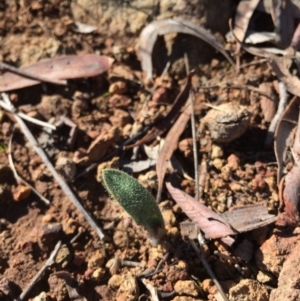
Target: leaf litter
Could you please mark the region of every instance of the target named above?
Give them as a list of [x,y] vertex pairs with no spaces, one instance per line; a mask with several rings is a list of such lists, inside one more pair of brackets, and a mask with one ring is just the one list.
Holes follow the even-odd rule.
[[[264,147],[263,143],[276,106],[268,117],[261,103],[260,85],[274,83],[274,94],[278,93],[275,81],[283,82],[291,95],[287,95],[287,101],[297,94],[298,78],[293,51],[276,48],[277,52],[283,52],[285,57],[279,57],[260,48],[246,47],[256,56],[265,56],[270,63],[254,64],[241,52],[245,67],[228,72],[228,61],[217,58],[200,67],[201,72],[188,80],[201,87],[208,79],[232,82],[232,86],[201,89],[195,95],[195,109],[199,154],[203,167],[200,176],[201,186],[200,203],[191,197],[195,192],[194,170],[190,144],[179,143],[185,139],[190,140],[191,134],[185,124],[189,118],[183,114],[189,94],[189,87],[185,87],[169,112],[168,106],[186,79],[181,80],[175,63],[171,62],[173,75],[166,74],[170,82],[161,83],[151,104],[155,107],[149,134],[137,144],[147,143],[149,148],[156,148],[158,135],[165,139],[165,150],[155,155],[144,152],[141,147],[137,147],[134,162],[130,148],[124,150],[122,146],[132,144],[132,119],[129,113],[135,114],[143,106],[148,87],[143,85],[143,70],[148,78],[154,77],[151,56],[153,46],[158,36],[172,30],[172,24],[177,24],[180,32],[194,35],[191,31],[210,42],[226,57],[224,49],[234,51],[229,43],[224,46],[190,21],[163,20],[147,30],[152,39],[143,45],[147,48],[146,64],[139,65],[133,48],[124,37],[120,39],[106,38],[92,27],[83,27],[83,34],[75,33],[72,17],[51,19],[55,26],[51,26],[62,49],[35,56],[34,52],[47,46],[39,42],[37,49],[32,38],[38,25],[22,27],[23,22],[32,22],[34,10],[44,10],[35,2],[24,13],[28,18],[18,20],[23,41],[32,41],[31,45],[24,43],[22,54],[31,53],[30,64],[42,57],[54,57],[41,70],[33,64],[30,74],[2,76],[11,92],[11,100],[18,110],[22,104],[34,103],[25,114],[46,120],[52,117],[57,121],[64,114],[79,127],[70,147],[70,130],[63,125],[49,135],[46,150],[51,162],[63,157],[77,166],[78,173],[94,164],[98,169],[97,179],[92,171],[69,183],[85,208],[94,218],[105,233],[105,241],[97,238],[84,219],[68,201],[38,157],[23,142],[22,134],[18,131],[11,147],[17,172],[52,202],[49,208],[41,208],[34,195],[16,203],[12,197],[16,185],[5,165],[6,159],[5,153],[1,152],[0,198],[3,203],[1,220],[2,242],[0,267],[6,294],[16,298],[19,293],[9,289],[9,283],[16,283],[21,289],[25,288],[43,258],[47,258],[57,240],[71,240],[66,249],[73,259],[65,259],[63,270],[70,274],[80,285],[80,290],[72,286],[74,294],[70,298],[95,300],[100,297],[106,300],[124,300],[126,295],[135,300],[149,294],[136,275],[147,275],[155,294],[175,300],[179,291],[190,300],[217,298],[215,287],[202,267],[198,258],[181,237],[180,222],[190,217],[200,224],[194,237],[199,238],[199,227],[209,239],[202,246],[202,257],[206,258],[218,279],[226,280],[220,284],[230,299],[244,285],[240,278],[252,278],[246,289],[264,288],[264,294],[268,294],[262,273],[271,277],[271,283],[275,287],[280,268],[276,274],[272,266],[279,255],[290,253],[273,251],[268,246],[273,236],[282,247],[284,234],[292,230],[296,236],[298,220],[298,162],[299,151],[297,143],[299,114],[285,115],[280,119],[275,138],[275,147],[280,173],[276,180],[277,171],[272,150]],[[104,168],[124,168],[123,162],[129,162],[134,174],[153,196],[162,186],[162,197],[159,206],[165,221],[167,235],[166,240],[156,248],[151,247],[144,233],[118,205],[107,197],[99,176]],[[200,125],[208,113],[229,102],[235,109],[244,105],[249,113],[247,125],[239,135],[231,140],[215,141],[208,125],[215,122],[217,118],[210,118],[203,130]],[[48,286],[46,274],[39,281],[49,287],[47,295],[58,299],[63,291],[56,283],[65,284],[52,273],[60,269],[53,265]],[[169,191],[164,187],[165,161],[175,159],[179,161],[186,176],[177,167],[171,171],[174,184]],[[9,52],[5,46],[8,38],[4,35],[4,50],[0,52],[1,58],[14,65],[24,61],[15,44]],[[7,123],[13,125],[13,113],[0,111],[0,143],[7,144],[8,138]],[[129,260],[140,261],[136,266],[120,266],[112,276],[109,262],[118,256],[123,263]],[[90,56],[87,62],[81,61],[76,54],[70,66],[58,56],[73,52]],[[115,76],[110,68],[113,56],[117,61],[115,68],[126,68],[126,74]],[[48,20],[39,20],[40,35],[47,41],[46,32]],[[97,63],[99,55],[87,55],[95,52],[108,57],[104,69]],[[107,145],[105,133],[114,127],[118,127],[118,135],[112,136]],[[195,276],[201,290],[190,290],[191,275]],[[32,86],[46,81],[61,84],[50,88]],[[151,155],[163,162],[155,167],[146,159]],[[150,124],[141,120],[140,136]],[[36,127],[31,130],[38,139],[43,130]],[[241,255],[242,246],[251,246],[251,252]],[[49,70],[51,63],[57,64],[54,76]],[[39,286],[29,296],[33,298],[39,294]],[[259,291],[248,294],[256,301]],[[283,32],[277,21],[276,30],[280,36]],[[9,37],[14,38],[15,33],[6,28]],[[254,264],[259,273],[250,268],[249,261]],[[244,21],[246,29],[249,23],[249,13]],[[176,125],[184,118],[180,130]],[[241,121],[236,118],[237,132]],[[300,112],[295,103],[293,112]],[[179,199],[179,206],[170,196]],[[157,24],[162,24],[163,30],[157,29]],[[281,20],[285,12],[280,8]],[[279,198],[284,204],[279,209]],[[292,45],[296,50],[296,37]],[[44,99],[37,109],[35,105]],[[281,184],[278,192],[277,179]],[[228,125],[224,118],[222,126]],[[31,77],[40,74],[40,79]],[[66,79],[77,79],[67,83]],[[82,41],[80,48],[76,41]],[[106,71],[101,77],[95,76]],[[220,256],[214,256],[216,250]],[[261,9],[261,2],[256,9]],[[11,11],[4,18],[9,18]],[[64,30],[68,33],[59,35]]]

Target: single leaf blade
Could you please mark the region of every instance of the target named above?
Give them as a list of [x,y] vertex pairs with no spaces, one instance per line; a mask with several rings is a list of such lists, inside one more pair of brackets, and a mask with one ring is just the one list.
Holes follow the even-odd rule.
[[121,171],[114,169],[104,169],[102,173],[103,179],[106,187],[115,200],[119,202],[126,212],[128,212],[137,223],[141,225],[153,236],[160,238],[164,235],[164,221],[160,210],[153,197],[136,179]]
[[178,144],[179,138],[183,132],[185,128],[187,123],[190,119],[191,113],[191,106],[187,105],[184,110],[181,114],[168,133],[165,139],[165,142],[159,153],[159,156],[156,164],[156,168],[158,183],[158,189],[156,201],[159,202],[161,195],[163,186],[163,182],[168,163],[172,156]]
[[[101,56],[94,54],[88,54],[80,56],[76,55],[71,55],[55,58],[43,60],[29,66],[20,69],[32,74],[38,74],[49,79],[72,79],[84,77],[90,77],[98,75],[108,70],[113,62],[112,58],[105,56]],[[5,72],[0,78],[0,92],[3,92],[32,86],[41,83],[39,81],[21,76],[10,72]]]

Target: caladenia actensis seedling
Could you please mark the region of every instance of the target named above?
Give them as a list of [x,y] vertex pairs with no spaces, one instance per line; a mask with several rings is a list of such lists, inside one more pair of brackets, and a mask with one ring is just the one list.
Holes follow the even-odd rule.
[[160,240],[165,234],[165,227],[162,214],[154,198],[138,181],[131,176],[119,170],[113,169],[104,169],[102,173],[104,183],[108,191],[111,195],[135,221],[138,224],[144,227],[149,232],[151,245],[156,246]]

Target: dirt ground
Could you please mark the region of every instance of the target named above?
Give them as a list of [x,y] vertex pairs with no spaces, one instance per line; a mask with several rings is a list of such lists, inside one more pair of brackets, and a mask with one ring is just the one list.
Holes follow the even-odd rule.
[[[217,289],[188,241],[181,236],[179,223],[188,219],[164,187],[160,204],[168,234],[166,240],[157,247],[152,247],[145,231],[132,220],[117,203],[109,197],[101,181],[101,168],[105,165],[127,170],[155,196],[158,189],[155,166],[143,166],[139,172],[132,172],[133,162],[145,161],[148,157],[143,149],[134,154],[131,150],[125,150],[106,160],[100,161],[128,139],[137,119],[145,126],[155,118],[165,114],[186,82],[186,74],[183,55],[188,52],[190,67],[197,70],[191,81],[196,90],[195,109],[199,160],[206,163],[207,170],[200,202],[220,213],[227,211],[232,205],[244,205],[264,202],[270,214],[277,214],[279,204],[276,178],[277,166],[272,145],[265,148],[264,143],[272,112],[277,108],[278,82],[268,63],[248,54],[242,54],[241,63],[250,63],[237,74],[224,58],[198,39],[182,35],[175,35],[159,40],[157,52],[162,57],[154,56],[155,71],[159,74],[166,65],[168,52],[172,54],[172,63],[166,75],[156,79],[155,98],[145,111],[145,102],[153,87],[145,85],[139,61],[135,54],[136,38],[143,26],[131,24],[123,36],[119,27],[113,33],[113,16],[103,21],[108,27],[84,34],[76,30],[75,19],[80,12],[82,22],[88,22],[90,14],[73,10],[71,1],[44,0],[24,1],[0,1],[0,61],[19,67],[34,63],[39,60],[63,55],[95,53],[115,58],[114,66],[107,72],[93,78],[70,80],[67,86],[43,84],[12,91],[8,93],[14,105],[33,117],[55,123],[63,116],[69,117],[79,128],[73,143],[69,143],[71,127],[65,123],[53,133],[28,123],[30,129],[54,165],[69,183],[82,204],[104,232],[105,238],[101,241],[55,181],[47,168],[25,138],[19,127],[15,128],[10,151],[8,147],[15,122],[11,114],[0,111],[0,247],[0,300],[16,300],[47,260],[59,240],[62,244],[55,261],[37,281],[24,300],[153,300],[143,281],[151,284],[158,292],[158,300],[218,300]],[[230,300],[269,300],[270,292],[276,287],[284,256],[271,263],[275,250],[260,247],[273,234],[273,224],[240,235],[231,249],[217,240],[211,240],[204,248],[204,255]],[[246,107],[250,117],[244,134],[230,142],[213,142],[207,129],[201,129],[201,120],[211,108],[204,103],[214,106],[230,102],[235,105]],[[167,178],[173,176],[178,187],[190,195],[195,194],[191,127],[188,123],[174,154],[185,173],[179,172],[178,168],[168,172]],[[9,151],[12,156],[16,172],[52,203],[48,206],[26,186],[17,182],[7,160]],[[101,136],[100,143],[96,149],[98,159],[85,157],[91,143]],[[234,46],[226,43],[221,29],[213,28],[216,36],[230,53],[234,52]],[[83,176],[75,179],[85,168],[97,160],[102,165]],[[270,102],[257,88],[261,87],[276,100]],[[114,10],[121,3],[117,1],[105,10]],[[234,6],[224,11],[225,15],[234,12]],[[158,144],[158,139],[147,144],[151,148]],[[151,20],[141,18],[143,25]],[[209,88],[198,88],[204,82]],[[121,10],[115,18],[123,18]],[[287,239],[292,239],[285,231]]]

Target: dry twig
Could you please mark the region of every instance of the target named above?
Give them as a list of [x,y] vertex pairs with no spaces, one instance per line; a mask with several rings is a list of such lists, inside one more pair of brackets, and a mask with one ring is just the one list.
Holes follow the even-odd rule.
[[265,146],[270,146],[272,143],[274,137],[274,133],[280,117],[282,114],[286,106],[288,98],[288,95],[285,84],[284,83],[280,81],[278,84],[280,98],[278,106],[277,111],[270,124],[267,135],[265,139]]
[[[224,301],[229,301],[221,286],[213,272],[205,259],[202,255],[201,250],[199,249],[194,241],[190,239],[191,240],[189,240],[192,246],[201,262],[204,267],[215,284],[219,291]],[[201,242],[201,239],[199,239],[199,242]]]
[[12,141],[15,128],[13,128],[13,131],[10,137],[8,145],[8,159],[9,165],[12,171],[17,182],[20,182],[27,186],[31,188],[31,189],[46,205],[50,205],[50,201],[43,196],[31,185],[26,181],[23,179],[18,175],[14,165],[12,154]]
[[[195,199],[199,201],[199,182],[198,163],[198,159],[197,144],[196,133],[195,118],[195,114],[194,107],[195,97],[193,89],[191,86],[189,98],[191,107],[191,124],[193,143],[193,152],[194,162],[195,182]],[[186,53],[184,54],[186,71],[187,75],[190,73],[189,66],[188,58]]]
[[21,294],[16,300],[18,301],[22,301],[27,295],[34,286],[36,283],[46,270],[49,267],[55,262],[55,258],[59,250],[61,245],[61,241],[59,241],[56,245],[50,256],[43,266],[34,277],[31,281],[28,286]]
[[8,102],[4,99],[2,100],[0,100],[0,107],[15,115],[17,115],[21,118],[26,120],[34,124],[44,127],[49,128],[52,130],[56,130],[56,126],[53,125],[47,122],[44,122],[40,120],[34,118],[27,115],[22,112],[18,112],[14,106],[9,102]]
[[[96,223],[78,200],[73,192],[68,185],[64,180],[57,172],[49,160],[46,154],[42,148],[41,148],[23,120],[15,113],[14,116],[24,134],[28,140],[31,144],[35,151],[40,157],[49,170],[64,192],[69,198],[77,209],[81,212],[90,225],[97,234],[101,240],[104,238],[104,234]],[[7,94],[1,93],[2,97],[5,102],[10,104],[13,107]]]

